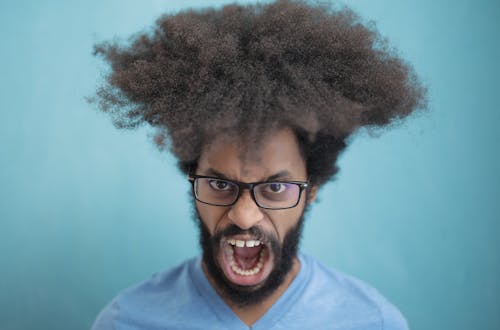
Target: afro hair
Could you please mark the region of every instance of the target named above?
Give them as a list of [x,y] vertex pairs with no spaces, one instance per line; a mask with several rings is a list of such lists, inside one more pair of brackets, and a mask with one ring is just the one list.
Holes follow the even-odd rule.
[[279,0],[271,3],[248,5],[231,4],[220,8],[192,9],[160,17],[151,31],[135,35],[126,45],[115,42],[104,42],[95,46],[94,54],[102,57],[111,66],[103,85],[99,87],[94,99],[102,111],[110,113],[116,126],[120,128],[133,128],[145,123],[155,128],[155,143],[161,148],[168,147],[178,159],[180,169],[185,172],[195,167],[203,146],[222,132],[234,132],[248,136],[255,142],[277,127],[291,127],[296,131],[312,185],[320,185],[330,179],[338,170],[336,163],[339,153],[345,149],[348,137],[360,127],[384,127],[407,116],[414,111],[426,108],[426,88],[421,84],[412,67],[397,54],[380,35],[373,24],[364,24],[353,11],[345,7],[337,8],[331,4],[314,4],[304,1]]

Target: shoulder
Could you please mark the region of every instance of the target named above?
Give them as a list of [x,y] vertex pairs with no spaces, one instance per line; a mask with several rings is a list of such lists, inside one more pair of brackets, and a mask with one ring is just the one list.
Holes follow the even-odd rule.
[[198,303],[199,296],[192,282],[190,274],[190,268],[199,260],[195,258],[187,261],[176,267],[153,275],[148,279],[139,284],[124,290],[117,295],[99,314],[94,324],[92,329],[98,330],[127,328],[150,329],[162,327],[166,324],[173,324],[177,315],[179,315],[182,309],[190,309]]
[[312,257],[305,255],[301,255],[301,259],[309,269],[311,273],[311,279],[306,290],[304,300],[308,306],[307,309],[313,309],[318,308],[326,314],[330,318],[350,324],[354,324],[367,323],[362,329],[373,329],[396,330],[409,329],[406,321],[398,309],[373,287],[362,281],[337,270],[326,266]]

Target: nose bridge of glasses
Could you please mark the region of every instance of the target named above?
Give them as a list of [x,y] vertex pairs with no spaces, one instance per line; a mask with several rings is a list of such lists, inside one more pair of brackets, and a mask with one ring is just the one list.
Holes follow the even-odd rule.
[[240,195],[244,190],[252,191],[254,187],[257,184],[253,183],[248,183],[236,181],[234,183],[238,186]]
[[248,183],[236,181],[232,182],[238,187],[238,190],[236,198],[234,202],[235,203],[240,199],[245,192],[245,190],[246,190],[253,201],[258,205],[257,201],[256,200],[255,193],[253,189],[254,188],[256,184],[254,183]]

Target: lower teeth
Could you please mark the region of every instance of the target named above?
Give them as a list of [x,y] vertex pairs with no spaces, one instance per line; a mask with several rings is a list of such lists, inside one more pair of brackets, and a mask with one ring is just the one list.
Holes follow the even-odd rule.
[[249,276],[254,275],[260,272],[262,268],[264,260],[264,256],[265,254],[264,249],[262,249],[259,256],[259,259],[255,267],[251,269],[247,270],[241,269],[235,262],[232,254],[228,254],[229,263],[233,272],[239,275],[244,276]]

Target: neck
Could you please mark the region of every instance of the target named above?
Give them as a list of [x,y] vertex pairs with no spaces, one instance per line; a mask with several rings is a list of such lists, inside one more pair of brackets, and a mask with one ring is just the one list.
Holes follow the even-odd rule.
[[295,257],[292,268],[285,278],[282,284],[269,296],[257,304],[242,307],[234,303],[224,295],[222,291],[215,283],[215,282],[209,274],[204,263],[202,263],[202,268],[210,283],[225,302],[240,319],[248,326],[252,325],[265,314],[286,290],[290,285],[300,270],[300,261]]

